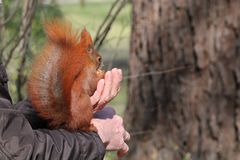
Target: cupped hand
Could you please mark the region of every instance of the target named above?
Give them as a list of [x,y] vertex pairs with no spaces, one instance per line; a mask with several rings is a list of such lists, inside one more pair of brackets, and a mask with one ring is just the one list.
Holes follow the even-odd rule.
[[90,98],[92,106],[94,106],[94,112],[96,112],[100,110],[110,101],[116,96],[120,89],[120,83],[122,80],[122,70],[120,69],[114,68],[110,71],[107,71],[105,74],[104,79],[101,79],[98,83],[96,91],[94,93]]

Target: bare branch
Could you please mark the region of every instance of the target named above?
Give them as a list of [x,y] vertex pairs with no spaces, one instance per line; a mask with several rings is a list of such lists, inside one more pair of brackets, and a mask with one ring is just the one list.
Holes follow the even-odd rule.
[[97,50],[99,50],[102,44],[110,30],[113,23],[120,12],[125,5],[127,4],[128,0],[116,0],[113,4],[111,8],[108,13],[103,22],[100,26],[97,32],[94,42],[95,45]]
[[99,38],[98,39],[100,32],[105,24],[109,18],[115,6],[117,5],[118,1],[119,0],[116,0],[111,7],[107,15],[104,20],[100,26],[98,30],[95,38],[94,43],[96,43],[96,42]]
[[20,5],[18,4],[20,4],[20,0],[17,0],[16,4],[14,5],[14,9],[11,13],[4,21],[0,23],[0,28],[4,26],[6,24],[15,16]]
[[[113,64],[113,62],[116,58],[118,54],[119,53],[117,49],[114,50],[116,51],[113,53],[113,54],[111,59],[108,65],[108,70],[110,70],[112,68]],[[126,26],[122,28],[119,35],[120,35],[118,39],[116,45],[115,49],[116,48],[119,48],[118,47],[120,43],[124,38],[125,37],[121,36],[122,35],[124,30],[126,27]]]
[[[17,29],[16,30],[12,37],[3,45],[2,44],[2,48],[0,48],[0,54],[2,55],[5,50],[9,45],[13,43],[13,41],[16,41],[17,40],[17,36],[16,36],[18,32],[19,34],[20,27]],[[20,24],[19,26],[21,26]]]
[[24,0],[23,10],[22,21],[22,25],[20,30],[20,34],[25,36],[20,40],[19,45],[20,49],[19,51],[20,59],[18,71],[17,75],[16,84],[18,100],[22,100],[23,96],[22,95],[22,89],[25,82],[24,80],[26,76],[25,76],[23,72],[25,67],[26,57],[26,56],[29,51],[29,38],[31,31],[31,27],[33,16],[34,15],[37,3],[37,1],[35,0]]
[[[16,39],[14,44],[10,50],[6,61],[5,60],[4,66],[7,67],[9,63],[12,58],[14,52],[19,45],[22,40],[24,39],[28,32],[31,26],[32,21],[35,11],[35,9],[37,2],[38,1],[32,0],[27,7],[27,11],[24,13],[23,17],[25,17],[28,19],[23,18],[21,22],[21,27],[20,27],[22,31],[20,32],[20,36]],[[27,22],[24,22],[25,21]]]
[[[7,67],[9,63],[12,58],[13,54],[15,50],[18,46],[21,41],[24,37],[24,36],[27,32],[28,31],[28,27],[26,27],[24,31],[20,36],[15,42],[15,44],[14,44],[9,52],[7,59],[4,63],[4,66]],[[29,26],[32,24],[27,25]],[[11,42],[10,40],[9,42]],[[14,40],[14,37],[13,38]]]

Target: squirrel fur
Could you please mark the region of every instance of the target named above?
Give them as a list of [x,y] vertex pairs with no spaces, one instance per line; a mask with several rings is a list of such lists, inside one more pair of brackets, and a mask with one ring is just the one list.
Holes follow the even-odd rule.
[[96,89],[98,81],[104,77],[104,71],[100,70],[101,61],[101,57],[94,48],[91,36],[86,29],[83,29],[80,35],[74,33],[69,23],[56,20],[45,23],[45,29],[48,39],[42,51],[36,59],[32,66],[32,69],[28,81],[28,91],[30,102],[42,118],[48,120],[50,128],[64,128],[68,130],[96,131],[96,128],[90,123],[93,116],[93,107],[91,104],[90,97]]

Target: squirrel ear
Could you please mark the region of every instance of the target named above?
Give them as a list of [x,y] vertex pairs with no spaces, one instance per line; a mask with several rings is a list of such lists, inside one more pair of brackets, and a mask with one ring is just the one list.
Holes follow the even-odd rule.
[[84,28],[81,33],[80,45],[81,44],[83,44],[88,45],[93,43],[92,40],[91,36],[87,30],[88,29]]

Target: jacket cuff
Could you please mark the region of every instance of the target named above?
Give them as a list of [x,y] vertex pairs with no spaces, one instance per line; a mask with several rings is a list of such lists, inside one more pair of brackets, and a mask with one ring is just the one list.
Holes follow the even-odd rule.
[[97,133],[93,132],[93,134],[92,135],[97,146],[99,153],[100,156],[101,154],[101,157],[104,157],[106,151],[106,147]]

